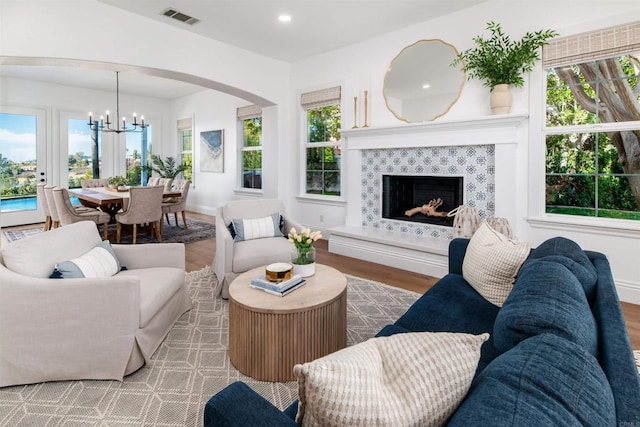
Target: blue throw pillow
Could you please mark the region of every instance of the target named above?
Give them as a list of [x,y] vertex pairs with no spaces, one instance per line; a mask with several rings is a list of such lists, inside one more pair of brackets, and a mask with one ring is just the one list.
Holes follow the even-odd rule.
[[545,258],[564,264],[578,279],[582,285],[589,301],[592,302],[595,298],[595,293],[597,281],[597,272],[595,266],[592,264],[587,255],[577,243],[569,239],[561,237],[556,237],[547,240],[534,249],[530,255],[528,260],[540,259]]
[[497,315],[493,330],[493,343],[497,353],[504,353],[527,338],[544,333],[553,333],[579,345],[597,357],[598,340],[596,323],[580,282],[569,269],[560,263],[552,262],[544,258],[529,261],[521,268],[518,279],[511,293]]
[[581,347],[553,334],[542,334],[524,341],[508,352],[498,357],[476,377],[467,396],[449,421],[448,426],[587,426],[616,426],[615,404],[610,384],[596,359]]

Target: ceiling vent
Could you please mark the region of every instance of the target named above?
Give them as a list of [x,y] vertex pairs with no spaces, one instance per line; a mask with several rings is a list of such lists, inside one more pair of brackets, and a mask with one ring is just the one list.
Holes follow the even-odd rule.
[[173,9],[168,9],[162,13],[165,16],[175,19],[179,21],[187,24],[192,25],[200,21],[198,19],[182,13]]

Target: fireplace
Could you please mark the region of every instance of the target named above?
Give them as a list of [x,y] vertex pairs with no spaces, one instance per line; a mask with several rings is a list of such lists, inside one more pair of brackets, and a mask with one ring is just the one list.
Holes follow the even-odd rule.
[[[452,227],[454,218],[445,216],[439,216],[454,209],[463,203],[463,176],[386,175],[382,175],[382,217],[388,219],[424,223]],[[406,211],[428,205],[431,201],[436,202],[434,207],[435,215],[430,215],[419,211],[407,216]]]

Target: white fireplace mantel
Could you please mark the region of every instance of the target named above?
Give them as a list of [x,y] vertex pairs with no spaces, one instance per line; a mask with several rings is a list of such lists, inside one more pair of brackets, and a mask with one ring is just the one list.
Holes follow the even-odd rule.
[[472,119],[431,122],[388,127],[372,127],[343,130],[342,135],[347,141],[347,150],[385,149],[432,146],[453,146],[498,144],[512,144],[518,141],[517,131],[520,125],[527,119],[527,115],[515,114],[480,117]]
[[484,145],[493,145],[495,149],[495,216],[507,218],[512,225],[516,224],[518,206],[527,204],[522,194],[517,194],[519,170],[526,170],[527,166],[527,115],[511,114],[460,120],[442,121],[386,127],[377,127],[343,130],[343,159],[347,164],[347,170],[345,194],[348,200],[345,225],[330,229],[329,250],[333,252],[409,270],[438,277],[446,273],[447,263],[446,248],[448,241],[416,238],[399,233],[363,228],[361,196],[362,192],[362,157],[365,150],[388,150],[408,148]]

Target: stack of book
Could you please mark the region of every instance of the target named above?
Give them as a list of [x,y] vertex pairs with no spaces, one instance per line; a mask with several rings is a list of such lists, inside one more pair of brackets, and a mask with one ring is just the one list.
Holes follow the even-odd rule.
[[297,289],[305,284],[305,281],[298,273],[289,279],[278,283],[267,280],[264,275],[259,276],[251,280],[250,285],[251,287],[262,290],[268,293],[279,296],[283,296]]

